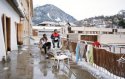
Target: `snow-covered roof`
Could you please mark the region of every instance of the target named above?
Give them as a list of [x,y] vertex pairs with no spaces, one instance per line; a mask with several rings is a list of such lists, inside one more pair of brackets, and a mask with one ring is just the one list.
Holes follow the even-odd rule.
[[56,22],[49,21],[45,21],[38,24],[53,24],[58,25],[58,23]]
[[31,28],[36,29],[61,29],[61,27],[55,27],[49,26],[47,27],[43,26],[34,26]]
[[[59,26],[63,26],[67,25],[67,22],[57,22],[49,21],[45,21],[38,24],[39,25],[45,24],[48,25],[54,25]],[[72,26],[77,26],[73,23],[69,23],[71,27]]]

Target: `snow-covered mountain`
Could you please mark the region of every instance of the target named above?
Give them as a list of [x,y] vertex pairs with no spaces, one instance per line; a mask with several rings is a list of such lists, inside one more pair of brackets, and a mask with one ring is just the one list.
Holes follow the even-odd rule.
[[125,28],[125,10],[121,10],[118,12],[119,13],[114,15],[108,16],[102,16],[104,15],[100,16],[97,16],[88,18],[78,21],[74,22],[74,24],[76,24],[78,26],[92,27],[96,27],[109,28]]
[[76,21],[77,20],[70,15],[66,13],[60,9],[55,6],[50,4],[48,4],[34,8],[34,12],[32,20],[33,25],[36,25],[44,21],[48,21],[61,22],[59,21],[64,22],[71,22],[72,23]]

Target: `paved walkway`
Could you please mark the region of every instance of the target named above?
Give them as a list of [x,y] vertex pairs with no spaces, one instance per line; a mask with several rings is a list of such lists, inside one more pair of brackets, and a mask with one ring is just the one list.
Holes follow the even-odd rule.
[[10,63],[6,63],[4,64],[0,63],[0,79],[97,79],[94,77],[89,73],[76,64],[74,62],[70,61],[70,69],[67,67],[65,66],[64,68],[62,64],[60,66],[58,70],[56,66],[57,65],[55,65],[53,60],[49,59],[46,59],[44,54],[40,52],[39,48],[38,48],[34,46],[30,46],[30,48],[26,47],[25,46],[22,50],[18,51],[13,51],[10,53],[11,61]]

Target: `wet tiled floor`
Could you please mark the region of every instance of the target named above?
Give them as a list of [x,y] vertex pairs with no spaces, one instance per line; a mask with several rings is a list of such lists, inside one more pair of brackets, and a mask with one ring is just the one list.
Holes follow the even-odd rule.
[[30,46],[30,48],[26,47],[24,48],[20,51],[13,51],[10,53],[11,61],[10,63],[6,63],[4,64],[0,63],[0,79],[97,79],[94,77],[89,73],[76,64],[74,62],[70,61],[70,68],[69,70],[68,66],[64,66],[61,62],[60,65],[61,66],[57,69],[56,65],[55,65],[53,60],[51,59],[46,59],[44,54],[40,52],[39,48],[38,48],[34,46]]

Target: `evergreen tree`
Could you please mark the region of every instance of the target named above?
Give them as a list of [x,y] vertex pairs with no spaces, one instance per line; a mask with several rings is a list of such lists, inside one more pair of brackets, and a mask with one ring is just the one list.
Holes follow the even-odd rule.
[[120,26],[123,28],[125,28],[125,21],[124,20],[120,20],[118,24]]

